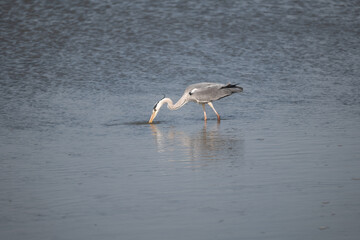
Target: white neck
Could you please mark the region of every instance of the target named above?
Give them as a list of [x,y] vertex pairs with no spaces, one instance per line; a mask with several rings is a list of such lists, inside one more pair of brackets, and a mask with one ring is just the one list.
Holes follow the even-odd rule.
[[168,109],[172,110],[176,110],[182,107],[186,102],[185,98],[183,97],[181,97],[174,105],[173,102],[170,98],[165,98],[161,100],[158,104],[159,104],[159,110],[163,104],[166,103],[167,103],[167,105]]

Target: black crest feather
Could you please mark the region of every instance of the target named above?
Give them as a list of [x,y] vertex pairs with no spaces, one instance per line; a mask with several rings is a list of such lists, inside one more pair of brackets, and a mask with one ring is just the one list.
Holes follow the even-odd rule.
[[163,98],[161,99],[157,102],[156,103],[153,108],[153,110],[156,110],[156,108],[158,104],[161,100],[165,98],[165,94],[163,94]]

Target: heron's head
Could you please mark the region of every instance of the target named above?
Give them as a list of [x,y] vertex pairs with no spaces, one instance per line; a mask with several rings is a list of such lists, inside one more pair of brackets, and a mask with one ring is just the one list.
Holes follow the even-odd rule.
[[161,102],[165,97],[165,96],[154,105],[151,117],[149,121],[149,123],[152,123],[155,118],[157,115],[159,111],[163,104],[163,102]]

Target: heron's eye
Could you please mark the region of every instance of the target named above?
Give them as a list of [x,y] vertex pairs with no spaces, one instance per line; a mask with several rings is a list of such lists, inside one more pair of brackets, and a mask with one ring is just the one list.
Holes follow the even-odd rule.
[[156,109],[158,103],[156,103],[153,108],[154,111],[158,111]]
[[189,95],[192,95],[192,92],[189,92]]

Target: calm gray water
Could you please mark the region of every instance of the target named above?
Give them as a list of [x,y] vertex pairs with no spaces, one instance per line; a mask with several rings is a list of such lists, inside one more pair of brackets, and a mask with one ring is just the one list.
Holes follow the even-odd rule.
[[[0,152],[0,239],[7,239],[207,239],[341,239],[356,240],[360,234],[360,5],[358,1],[290,1],[249,1],[42,1],[1,1]],[[223,120],[218,124],[214,113],[208,107],[208,122],[204,124],[202,108],[191,102],[178,111],[161,110],[153,125],[147,124],[154,104],[165,94],[176,102],[188,85],[203,81],[240,84],[245,91],[214,103]]]

